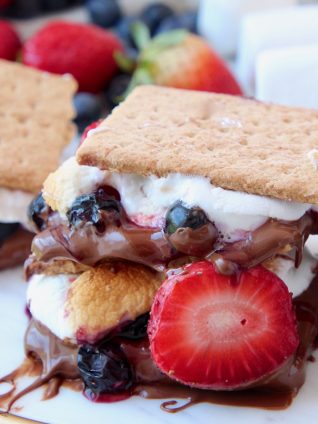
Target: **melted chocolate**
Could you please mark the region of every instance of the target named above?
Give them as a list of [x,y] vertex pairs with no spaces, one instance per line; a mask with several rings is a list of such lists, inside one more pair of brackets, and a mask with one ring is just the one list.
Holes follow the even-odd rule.
[[122,223],[122,226],[109,225],[103,234],[99,233],[94,226],[89,224],[77,229],[64,225],[60,225],[55,228],[47,229],[35,237],[32,245],[32,249],[38,260],[45,261],[49,261],[53,259],[67,259],[74,260],[83,264],[93,266],[104,259],[123,259],[141,263],[157,269],[162,269],[165,262],[173,256],[173,249],[160,229],[145,228],[129,223]]
[[297,268],[301,262],[302,258],[304,244],[310,233],[316,232],[314,219],[311,214],[306,214],[297,221],[284,221],[271,219],[255,230],[247,233],[244,239],[224,246],[218,252],[224,259],[245,267],[252,267],[274,256],[283,250],[287,246],[296,248],[295,265]]
[[[79,374],[77,364],[77,346],[71,345],[64,343],[50,332],[47,328],[38,322],[32,319],[30,322],[25,335],[25,352],[27,357],[24,363],[16,370],[4,377],[0,379],[0,384],[4,382],[8,383],[12,385],[12,389],[3,396],[1,400],[6,403],[6,407],[8,412],[16,401],[28,393],[48,383],[43,399],[48,399],[56,395],[64,380],[79,380]],[[36,369],[37,378],[31,385],[16,393],[16,383],[19,378],[24,375],[33,375]]]
[[[161,408],[168,412],[176,412],[198,403],[207,402],[227,405],[250,406],[274,409],[280,409],[288,407],[304,382],[306,363],[310,358],[318,332],[318,277],[316,277],[306,291],[293,300],[300,337],[300,343],[295,355],[291,358],[271,376],[255,383],[253,388],[229,392],[220,392],[190,388],[173,381],[159,371],[151,358],[149,344],[147,338],[136,341],[125,339],[119,339],[121,348],[134,368],[136,384],[131,394],[146,398],[169,399],[162,404]],[[15,401],[30,391],[49,382],[43,398],[50,398],[57,394],[62,383],[78,390],[83,388],[77,368],[77,347],[66,344],[51,333],[47,328],[31,319],[25,338],[25,349],[29,359],[29,366],[23,364],[21,368],[15,371],[1,380],[12,384],[12,388],[1,400],[6,400],[8,410]],[[42,366],[33,368],[38,370],[39,376],[32,385],[22,391],[15,394],[16,379],[24,373],[29,373],[31,362]],[[86,393],[87,397],[94,401],[105,402],[122,400],[127,398],[127,393],[115,397],[108,395],[98,396]],[[185,399],[185,403],[178,403],[175,399]]]
[[233,243],[227,243],[216,240],[215,227],[208,224],[195,230],[188,228],[178,229],[168,240],[161,228],[148,228],[135,225],[122,216],[118,225],[113,224],[105,226],[105,231],[101,233],[90,223],[78,228],[62,224],[51,227],[36,236],[33,241],[32,248],[37,260],[47,262],[57,259],[69,259],[90,266],[94,266],[101,261],[112,259],[122,259],[141,263],[159,270],[163,270],[171,260],[178,258],[183,254],[208,259],[216,252],[225,260],[244,267],[252,267],[277,254],[287,247],[296,248],[295,261],[296,268],[300,263],[304,244],[309,234],[318,232],[313,214],[308,213],[296,221],[283,221],[271,219],[255,230],[246,233],[243,239]]
[[192,256],[200,257],[204,256],[212,251],[215,243],[217,239],[217,232],[216,228],[212,223],[208,223],[199,228],[195,229],[189,228],[178,228],[175,233],[169,236],[169,240],[179,253],[180,252]]

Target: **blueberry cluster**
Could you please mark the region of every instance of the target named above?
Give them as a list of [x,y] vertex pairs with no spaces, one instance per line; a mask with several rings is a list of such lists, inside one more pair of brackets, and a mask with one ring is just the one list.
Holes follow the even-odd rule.
[[125,327],[110,338],[107,338],[97,345],[93,346],[87,344],[80,347],[78,354],[78,366],[80,374],[87,388],[95,394],[112,393],[116,393],[130,389],[134,382],[134,373],[132,367],[124,353],[120,348],[120,339],[124,339],[137,340],[146,337],[149,313],[142,315],[132,322],[126,325]]

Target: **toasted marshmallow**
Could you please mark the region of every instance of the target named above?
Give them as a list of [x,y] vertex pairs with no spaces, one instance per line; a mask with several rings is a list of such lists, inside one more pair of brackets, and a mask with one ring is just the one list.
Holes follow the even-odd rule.
[[43,197],[52,209],[58,211],[63,217],[71,206],[75,198],[83,194],[87,194],[93,192],[100,184],[101,186],[106,174],[95,167],[81,166],[77,164],[75,157],[71,157],[62,164],[55,172],[51,173],[45,181],[43,187]]
[[47,327],[60,339],[66,339],[74,343],[78,342],[95,342],[113,329],[125,322],[132,320],[149,311],[155,294],[161,282],[157,274],[141,265],[123,264],[117,263],[113,265],[105,265],[86,271],[79,275],[70,275],[62,274],[53,276],[41,274],[33,275],[30,280],[27,293],[28,304],[33,317]]
[[63,217],[70,208],[76,197],[93,192],[99,185],[109,185],[115,188],[120,194],[122,204],[127,214],[135,222],[137,217],[141,217],[140,226],[152,216],[154,224],[162,222],[169,208],[176,202],[181,200],[189,207],[199,206],[214,223],[227,240],[234,241],[242,237],[242,232],[254,230],[265,222],[269,218],[273,218],[285,220],[298,220],[306,211],[312,208],[310,204],[286,201],[258,195],[223,189],[215,186],[206,178],[201,176],[190,176],[177,173],[169,174],[165,177],[150,176],[146,177],[134,174],[125,174],[102,171],[95,167],[79,165],[74,158],[70,158],[56,171],[50,175],[44,184],[43,194],[47,203]]

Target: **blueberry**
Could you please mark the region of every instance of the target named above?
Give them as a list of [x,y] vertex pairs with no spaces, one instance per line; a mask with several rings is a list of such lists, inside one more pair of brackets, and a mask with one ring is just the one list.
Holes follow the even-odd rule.
[[98,120],[101,116],[102,112],[102,103],[101,99],[97,96],[93,94],[84,92],[79,92],[81,93],[76,94],[74,98],[74,106],[76,110],[76,115],[75,122],[78,126],[80,133],[90,124],[94,121]]
[[206,215],[203,210],[198,207],[187,208],[180,200],[173,205],[167,213],[166,218],[165,232],[170,235],[176,232],[180,228],[190,228],[194,230],[199,228],[209,223],[209,221]]
[[128,86],[131,79],[131,76],[127,74],[119,74],[113,78],[106,91],[106,97],[109,104],[112,107],[116,106],[120,101],[122,96],[126,90]]
[[20,224],[18,223],[0,223],[0,246],[2,242],[3,242],[12,234],[18,229]]
[[139,21],[136,17],[130,16],[124,16],[119,22],[113,29],[114,31],[122,41],[127,47],[135,47],[135,44],[132,37],[132,26],[135,22]]
[[118,200],[104,188],[99,188],[96,192],[89,194],[80,196],[76,198],[67,214],[68,219],[70,224],[77,227],[86,223],[90,223],[94,225],[99,232],[103,232],[107,223],[118,221],[120,210],[120,204]]
[[174,11],[170,7],[165,4],[159,3],[154,3],[145,7],[140,15],[140,19],[147,25],[149,29],[151,34],[154,34],[159,24],[165,19],[170,16],[174,15]]
[[133,374],[129,363],[124,353],[116,346],[105,342],[98,346],[86,345],[80,347],[78,354],[78,366],[81,377],[84,382],[86,387],[96,394],[109,393],[117,393],[131,388],[133,381]]
[[11,18],[21,19],[25,19],[32,18],[38,16],[41,12],[42,7],[41,5],[41,1],[39,0],[15,0],[12,4],[7,11],[6,15]]
[[149,312],[138,317],[137,319],[130,323],[126,326],[118,333],[115,335],[117,336],[129,339],[137,340],[138,339],[144,338],[147,334],[147,326],[149,318]]
[[61,10],[68,7],[70,5],[70,1],[68,0],[41,0],[41,4],[43,12],[44,11],[52,11]]
[[116,24],[119,20],[121,16],[121,11],[117,1],[115,0],[87,0],[86,5],[91,19],[93,23],[104,28],[108,28]]
[[175,16],[171,16],[163,20],[158,27],[155,33],[157,36],[157,34],[165,32],[176,29],[185,29],[193,33],[197,33],[197,12],[191,11]]
[[32,200],[32,201],[29,206],[28,211],[28,217],[35,225],[37,229],[41,231],[46,228],[48,214],[50,213],[50,209],[48,205],[46,203],[41,192]]

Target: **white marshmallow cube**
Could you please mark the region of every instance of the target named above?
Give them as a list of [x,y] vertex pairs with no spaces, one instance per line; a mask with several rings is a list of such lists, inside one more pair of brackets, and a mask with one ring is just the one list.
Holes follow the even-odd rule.
[[203,35],[217,51],[221,55],[229,57],[234,54],[236,50],[241,19],[246,13],[281,7],[295,5],[298,0],[231,0],[227,1],[221,0],[201,0],[199,5],[198,20],[198,27],[199,33]]
[[260,100],[273,102],[291,106],[314,108],[318,108],[318,42],[317,44],[304,46],[273,49],[265,51],[259,54],[256,61],[256,70],[255,74],[256,88],[255,96]]
[[248,14],[242,21],[239,46],[238,51],[237,74],[240,81],[247,94],[253,94],[255,85],[255,66],[257,57],[260,52],[268,49],[293,46],[299,46],[309,44],[318,43],[318,5],[307,5],[305,6],[297,6],[258,13]]

